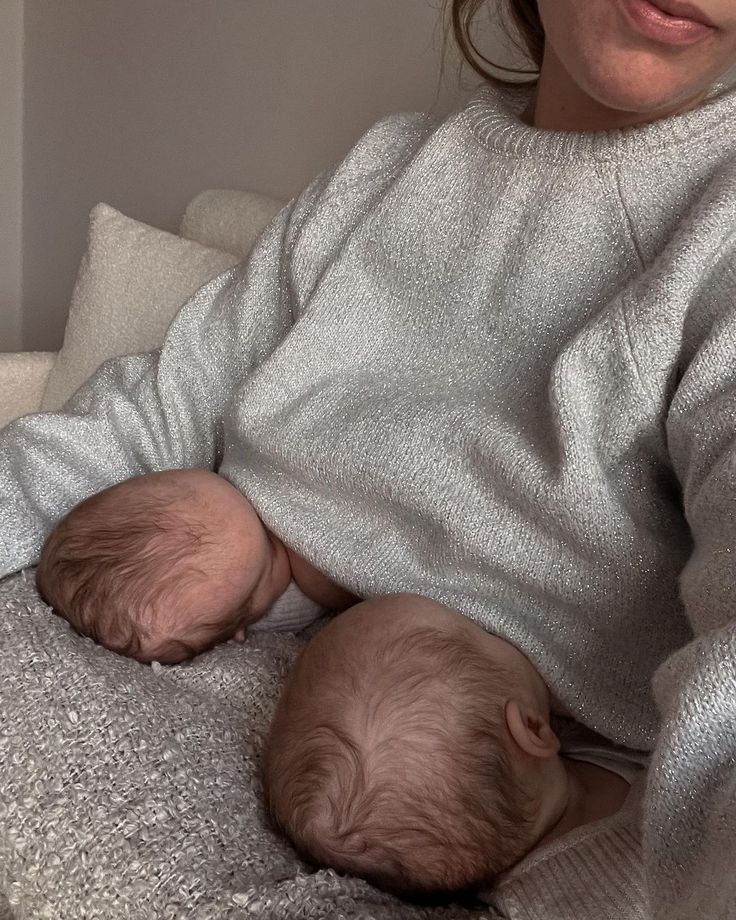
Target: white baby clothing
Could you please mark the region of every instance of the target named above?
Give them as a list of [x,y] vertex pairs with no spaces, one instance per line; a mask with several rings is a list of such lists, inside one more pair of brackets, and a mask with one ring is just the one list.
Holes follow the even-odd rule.
[[248,627],[248,632],[270,631],[283,632],[298,632],[310,625],[326,613],[325,609],[305,595],[292,579],[283,594],[279,596],[269,609],[265,616]]

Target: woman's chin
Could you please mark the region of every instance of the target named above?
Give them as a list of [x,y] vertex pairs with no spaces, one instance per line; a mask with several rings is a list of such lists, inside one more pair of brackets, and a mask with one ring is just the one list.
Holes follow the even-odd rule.
[[631,114],[632,124],[648,122],[671,115],[679,114],[697,106],[708,92],[708,86],[697,86],[675,79],[671,75],[663,74],[658,78],[655,72],[650,72],[649,80],[642,80],[633,75],[629,80],[620,72],[613,81],[609,72],[593,75],[586,82],[585,90],[592,100],[613,112]]

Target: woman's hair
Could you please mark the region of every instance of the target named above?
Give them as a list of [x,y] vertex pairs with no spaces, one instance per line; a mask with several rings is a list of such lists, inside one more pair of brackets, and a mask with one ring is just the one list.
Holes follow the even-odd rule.
[[445,21],[445,45],[450,28],[461,53],[471,67],[487,81],[496,84],[506,85],[518,82],[506,80],[493,74],[486,69],[483,64],[512,73],[533,75],[533,80],[525,81],[529,86],[536,83],[544,52],[545,35],[538,10],[537,0],[496,0],[497,8],[506,10],[519,33],[524,46],[521,46],[506,28],[506,33],[512,42],[529,57],[536,67],[538,71],[520,70],[506,67],[492,62],[479,51],[471,35],[471,29],[475,18],[480,9],[486,4],[488,0],[444,0]]

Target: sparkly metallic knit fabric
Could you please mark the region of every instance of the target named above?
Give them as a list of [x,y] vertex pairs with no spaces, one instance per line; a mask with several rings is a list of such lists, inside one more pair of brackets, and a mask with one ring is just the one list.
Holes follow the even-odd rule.
[[[697,694],[706,687],[714,700],[733,701],[734,661],[728,623],[733,615],[736,467],[731,450],[736,414],[736,152],[736,93],[715,94],[693,111],[634,128],[586,133],[541,131],[521,122],[529,90],[488,88],[441,124],[424,115],[396,115],[377,123],[338,166],[319,177],[275,218],[245,263],[202,288],[174,320],[161,352],[109,361],[60,413],[20,419],[0,434],[0,576],[35,562],[46,530],[75,501],[113,482],[147,470],[186,466],[217,468],[251,500],[267,525],[293,549],[361,596],[408,590],[441,600],[513,642],[533,661],[557,697],[586,725],[617,742],[655,751],[646,807],[644,856],[653,915],[675,918],[685,892],[703,909],[703,873],[725,874],[736,828],[726,779],[736,743]],[[138,685],[122,683],[150,732],[166,730],[165,720]],[[133,851],[117,850],[97,871],[114,875],[146,848],[132,825]],[[29,712],[27,730],[64,742],[66,730]],[[102,733],[123,759],[146,756],[119,737],[113,720]],[[44,684],[46,658],[29,658],[31,685]],[[92,702],[101,681],[80,670]],[[657,671],[656,698],[666,719],[661,732],[650,682]],[[719,822],[706,821],[703,802],[719,806]],[[94,808],[82,811],[91,840],[95,834]],[[69,729],[82,759],[84,735]],[[171,810],[188,807],[182,792]],[[709,920],[730,914],[704,911]]]

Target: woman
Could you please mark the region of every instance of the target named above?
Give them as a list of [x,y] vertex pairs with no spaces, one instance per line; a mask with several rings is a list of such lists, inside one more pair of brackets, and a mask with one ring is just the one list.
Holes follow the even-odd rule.
[[[732,861],[735,820],[727,798],[731,740],[712,741],[718,719],[733,718],[732,710],[701,711],[703,686],[711,689],[714,705],[729,706],[733,513],[731,466],[734,273],[732,230],[736,216],[736,172],[732,150],[736,98],[716,82],[736,61],[736,7],[726,0],[704,0],[675,18],[644,0],[545,0],[512,4],[541,66],[536,89],[488,88],[440,125],[423,116],[396,116],[380,121],[336,168],[318,178],[274,220],[245,264],[205,286],[179,313],[160,352],[108,362],[60,413],[28,417],[9,426],[0,437],[0,575],[34,563],[46,531],[72,504],[113,482],[151,470],[178,467],[215,468],[250,499],[267,526],[303,557],[360,597],[402,591],[428,596],[464,613],[524,650],[562,703],[586,725],[630,747],[651,747],[659,729],[649,685],[653,671],[664,726],[658,740],[648,793],[645,835],[649,896],[656,917],[725,916],[734,896],[728,879],[712,884]],[[475,6],[454,2],[457,23]],[[704,636],[682,650],[694,629]],[[722,809],[711,827],[709,808]]]

